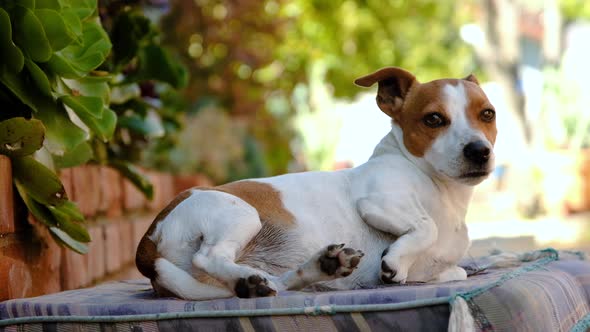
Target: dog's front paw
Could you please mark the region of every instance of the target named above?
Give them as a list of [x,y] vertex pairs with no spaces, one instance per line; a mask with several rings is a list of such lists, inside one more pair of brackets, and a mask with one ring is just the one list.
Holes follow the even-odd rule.
[[320,270],[327,275],[335,277],[345,277],[349,275],[357,268],[360,261],[364,254],[362,251],[349,248],[344,248],[344,244],[333,244],[328,246],[320,256],[318,260],[320,266]]
[[259,275],[254,274],[246,278],[240,278],[237,282],[234,289],[237,297],[244,298],[275,296],[277,291],[272,287],[267,279]]
[[401,263],[401,259],[393,255],[388,255],[388,248],[382,254],[380,277],[381,281],[386,284],[392,284],[394,283],[405,284],[407,277],[408,273],[408,269],[404,267]]

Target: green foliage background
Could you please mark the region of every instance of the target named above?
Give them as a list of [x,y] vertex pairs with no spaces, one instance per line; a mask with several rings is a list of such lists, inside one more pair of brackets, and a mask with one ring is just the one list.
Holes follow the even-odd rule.
[[[22,1],[0,0],[0,101],[2,108],[0,115],[0,153],[11,158],[16,189],[31,214],[41,223],[48,227],[52,236],[60,243],[80,253],[87,252],[86,243],[91,240],[84,224],[84,218],[74,203],[69,200],[57,174],[58,169],[92,162],[108,165],[119,170],[151,199],[152,187],[133,164],[137,160],[130,151],[140,149],[142,142],[163,137],[179,127],[176,115],[159,96],[172,88],[177,89],[186,84],[187,72],[174,58],[171,53],[159,45],[157,31],[139,9],[116,2],[109,2],[98,8],[96,0],[30,0]],[[99,15],[100,10],[103,17],[107,31],[103,27]]]
[[[236,2],[200,0],[172,2],[170,11],[162,25],[164,43],[180,53],[192,74],[184,94],[194,114],[213,106],[233,121],[219,120],[222,125],[230,127],[209,138],[213,143],[236,139],[243,141],[242,149],[232,158],[173,158],[167,165],[160,160],[159,166],[185,172],[185,168],[201,170],[211,174],[207,169],[215,169],[215,178],[221,182],[250,175],[263,176],[283,173],[291,168],[294,159],[308,159],[305,163],[313,165],[323,164],[309,159],[323,158],[325,152],[300,150],[305,144],[293,144],[303,139],[294,126],[294,118],[305,109],[312,113],[321,111],[322,103],[312,99],[311,86],[324,85],[335,98],[352,98],[363,91],[352,83],[355,78],[386,66],[401,66],[415,72],[422,81],[437,77],[462,75],[475,69],[470,49],[459,38],[459,26],[469,20],[473,7],[450,1],[363,1],[359,0],[337,1],[304,0],[282,1],[266,1],[248,0]],[[172,148],[172,155],[187,156],[194,152],[181,146]],[[320,75],[313,74],[319,65],[322,69]],[[186,120],[200,122],[193,115]]]

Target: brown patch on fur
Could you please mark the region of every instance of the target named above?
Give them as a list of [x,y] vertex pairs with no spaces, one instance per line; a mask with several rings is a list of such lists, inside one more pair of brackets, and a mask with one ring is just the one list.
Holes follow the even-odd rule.
[[[155,270],[155,260],[160,257],[156,245],[149,237],[154,231],[158,223],[164,219],[176,206],[192,195],[191,191],[185,191],[180,194],[171,201],[156,217],[140,241],[136,253],[136,266],[141,273],[153,281],[157,277],[157,273]],[[156,290],[159,295],[160,291]]]
[[423,123],[423,118],[427,113],[437,112],[448,118],[448,114],[446,110],[441,90],[445,85],[450,84],[457,85],[457,79],[443,79],[421,84],[416,84],[408,94],[402,110],[394,117],[394,121],[402,128],[404,145],[411,154],[417,157],[423,157],[425,153],[433,143],[435,139],[445,131],[449,127],[445,126],[435,128],[429,127]]
[[240,198],[252,206],[257,210],[262,222],[286,226],[293,225],[296,219],[291,212],[286,209],[281,198],[281,194],[272,185],[260,182],[246,180],[226,184],[212,188],[200,188],[198,189],[215,190],[230,194]]
[[154,290],[159,297],[178,297],[177,295],[171,292],[165,288],[159,285],[155,280],[151,280],[151,283]]
[[387,67],[355,80],[355,84],[365,87],[369,87],[378,81],[378,90],[376,99],[379,107],[384,113],[393,118],[400,112],[407,94],[412,86],[417,82],[414,75],[407,71],[396,67]]
[[490,122],[485,122],[480,119],[480,114],[482,110],[489,109],[494,110],[494,108],[487,98],[484,92],[480,89],[478,85],[466,83],[464,85],[465,91],[469,98],[469,102],[467,106],[466,115],[468,120],[472,127],[482,132],[493,146],[496,140],[497,130],[495,118]]

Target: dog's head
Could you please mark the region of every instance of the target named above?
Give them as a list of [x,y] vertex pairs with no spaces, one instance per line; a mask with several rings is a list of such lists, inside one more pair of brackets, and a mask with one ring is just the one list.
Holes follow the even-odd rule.
[[403,144],[410,154],[425,161],[440,175],[464,184],[473,185],[480,183],[490,174],[494,166],[494,158],[493,147],[497,133],[494,108],[487,98],[475,77],[470,75],[463,79],[442,79],[420,84],[411,73],[399,68],[389,67],[360,78],[355,81],[358,86],[369,87],[378,82],[377,104],[382,111],[393,119],[403,132]]

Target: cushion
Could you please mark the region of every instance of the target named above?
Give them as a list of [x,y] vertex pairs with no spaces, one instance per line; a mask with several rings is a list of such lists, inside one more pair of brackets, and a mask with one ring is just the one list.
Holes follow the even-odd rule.
[[41,330],[110,329],[119,331],[166,330],[174,329],[240,331],[295,331],[310,330],[333,331],[402,330],[427,330],[446,328],[450,330],[537,330],[568,331],[573,328],[583,331],[590,327],[590,264],[580,255],[547,249],[519,255],[500,253],[461,262],[470,276],[464,281],[435,284],[413,284],[344,291],[306,292],[285,290],[274,297],[247,299],[232,298],[204,301],[189,301],[172,298],[157,298],[147,279],[113,282],[90,288],[62,292],[38,297],[10,300],[0,303],[0,331],[18,328]]

